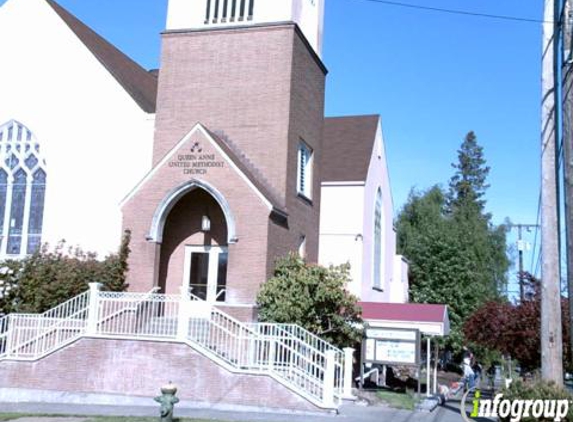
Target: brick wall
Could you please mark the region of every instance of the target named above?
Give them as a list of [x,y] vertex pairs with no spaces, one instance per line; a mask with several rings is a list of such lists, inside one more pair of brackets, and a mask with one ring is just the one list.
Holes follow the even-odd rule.
[[152,398],[160,394],[159,387],[171,380],[179,387],[178,398],[199,402],[311,411],[317,408],[268,376],[233,374],[185,345],[172,343],[95,339],[81,339],[75,343],[37,362],[0,362],[0,388],[16,388],[73,392],[119,394]]
[[[232,304],[253,304],[261,284],[272,274],[276,259],[298,249],[302,235],[306,237],[308,261],[317,262],[320,203],[320,165],[324,111],[325,68],[294,23],[242,28],[166,32],[163,37],[154,151],[154,165],[158,165],[189,132],[199,122],[213,132],[222,132],[237,147],[262,175],[276,194],[279,203],[289,214],[288,225],[275,224],[269,217],[269,209],[230,165],[211,169],[199,178],[214,186],[226,199],[236,219],[238,243],[229,245],[227,301]],[[176,286],[183,275],[182,249],[185,244],[195,244],[196,236],[179,239],[176,245],[158,244],[146,240],[157,207],[171,190],[193,178],[165,163],[155,169],[153,176],[123,207],[124,227],[133,231],[128,281],[132,291],[147,291],[161,280],[167,280],[167,292],[177,292]],[[314,151],[312,202],[297,196],[297,153],[300,140],[304,140]],[[201,136],[196,136],[179,149],[184,153],[196,140],[208,144]]]
[[[226,163],[223,167],[209,169],[202,179],[218,190],[229,204],[236,222],[238,242],[229,245],[229,258],[227,280],[227,299],[230,303],[241,304],[252,304],[260,285],[267,277],[266,263],[267,233],[270,210],[237,172]],[[196,141],[202,145],[204,154],[216,154],[216,160],[225,160],[218,154],[204,135],[198,131],[173,154],[173,159],[169,159],[163,166],[158,167],[153,175],[123,207],[124,228],[132,231],[131,253],[129,259],[128,281],[131,291],[148,291],[159,279],[159,264],[162,245],[147,240],[155,213],[160,204],[174,188],[193,180],[193,176],[186,175],[182,169],[168,165],[181,153],[185,154]],[[169,268],[165,270],[165,280],[172,280],[167,290],[174,293],[178,291],[174,284],[180,285],[183,279],[183,260],[175,254]],[[179,238],[176,246],[170,245],[174,250],[181,249],[186,244],[204,244],[204,238],[197,239],[192,237]],[[202,213],[205,202],[199,201],[196,205]],[[211,227],[215,234],[217,230],[215,218]]]
[[261,169],[274,188],[283,195],[287,177],[286,160],[289,119],[292,55],[294,25],[271,26],[169,33],[163,34],[161,68],[159,79],[154,150],[154,163],[158,162],[169,149],[182,138],[195,123],[201,123],[214,132],[222,131]]
[[[306,236],[306,248],[308,262],[318,262],[318,246],[320,207],[321,156],[324,119],[325,69],[318,58],[308,46],[305,39],[299,31],[292,31],[292,44],[291,83],[289,103],[289,120],[288,143],[286,170],[288,175],[285,186],[286,196],[286,205],[289,212],[289,229],[287,233],[279,227],[270,227],[269,237],[271,256],[268,264],[272,266],[276,257],[284,256],[288,251],[297,250],[301,236]],[[302,140],[313,149],[313,172],[312,199],[308,201],[297,194],[298,145]]]

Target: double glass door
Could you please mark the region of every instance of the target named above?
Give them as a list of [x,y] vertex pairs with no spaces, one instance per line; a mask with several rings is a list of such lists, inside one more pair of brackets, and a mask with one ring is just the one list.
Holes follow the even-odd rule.
[[199,298],[210,302],[225,301],[226,293],[226,286],[228,255],[228,251],[226,247],[209,246],[186,246],[185,253],[184,276],[183,285],[190,287],[191,293]]

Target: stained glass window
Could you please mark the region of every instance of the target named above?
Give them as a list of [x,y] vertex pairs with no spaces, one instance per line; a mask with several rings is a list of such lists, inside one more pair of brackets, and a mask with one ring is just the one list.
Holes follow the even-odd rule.
[[46,174],[44,170],[39,169],[34,173],[33,178],[30,205],[28,236],[27,253],[31,254],[37,251],[40,247],[42,230],[46,181]]
[[41,244],[47,175],[45,161],[40,153],[40,145],[31,130],[21,123],[12,120],[0,127],[0,255],[22,256],[36,252]]
[[10,212],[9,229],[9,233],[7,249],[7,253],[11,255],[16,255],[20,254],[25,206],[26,197],[27,179],[26,173],[23,169],[19,169],[14,176],[14,179],[12,187],[12,194]]
[[7,197],[8,181],[8,176],[7,172],[0,168],[0,219],[2,219],[0,222],[0,249],[4,241],[4,221],[3,219],[5,214]]

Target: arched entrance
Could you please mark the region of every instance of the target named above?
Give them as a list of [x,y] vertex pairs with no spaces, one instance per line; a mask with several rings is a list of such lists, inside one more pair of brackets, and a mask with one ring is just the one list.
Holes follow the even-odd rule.
[[179,293],[180,286],[190,287],[193,294],[207,301],[225,301],[226,291],[229,233],[228,212],[226,201],[221,207],[221,196],[213,194],[202,186],[194,183],[174,191],[164,202],[158,211],[154,224],[157,230],[155,234],[161,242],[158,283],[162,291],[169,293]]

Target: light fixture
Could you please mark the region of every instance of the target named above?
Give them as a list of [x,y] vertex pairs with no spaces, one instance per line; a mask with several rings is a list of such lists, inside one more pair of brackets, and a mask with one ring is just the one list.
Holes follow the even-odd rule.
[[201,229],[203,232],[207,232],[210,231],[211,225],[211,223],[209,217],[206,215],[205,214],[202,218],[201,225]]

